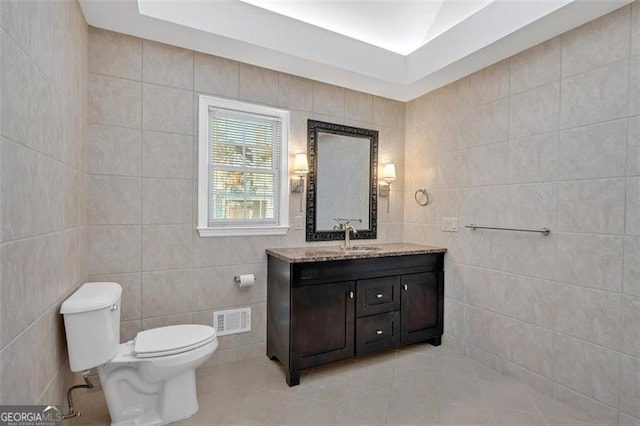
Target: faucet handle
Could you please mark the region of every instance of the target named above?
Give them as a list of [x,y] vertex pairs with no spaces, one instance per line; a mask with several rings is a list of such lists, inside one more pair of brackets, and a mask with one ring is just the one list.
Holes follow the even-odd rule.
[[340,230],[344,230],[346,226],[350,224],[352,219],[338,217],[333,219],[336,224],[334,227],[335,230],[336,225]]

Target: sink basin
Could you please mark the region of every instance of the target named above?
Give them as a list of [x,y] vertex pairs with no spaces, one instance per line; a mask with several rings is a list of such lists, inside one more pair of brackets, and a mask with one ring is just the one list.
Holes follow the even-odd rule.
[[340,249],[341,251],[350,252],[363,252],[378,251],[382,249],[380,247],[366,246],[353,246],[349,247]]
[[338,248],[340,247],[333,248],[329,248],[322,250],[314,250],[314,254],[319,255],[328,255],[333,256],[343,254],[354,254],[374,252],[382,249],[380,247],[364,246],[352,246],[347,248]]

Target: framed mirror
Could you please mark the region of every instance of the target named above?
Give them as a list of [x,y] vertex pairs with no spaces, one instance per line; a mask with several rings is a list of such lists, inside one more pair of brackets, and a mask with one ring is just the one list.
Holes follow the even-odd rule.
[[347,223],[356,229],[357,233],[352,235],[352,239],[375,239],[377,235],[377,177],[378,131],[312,120],[308,120],[308,143],[307,152],[309,163],[306,224],[306,241],[344,240],[344,227]]

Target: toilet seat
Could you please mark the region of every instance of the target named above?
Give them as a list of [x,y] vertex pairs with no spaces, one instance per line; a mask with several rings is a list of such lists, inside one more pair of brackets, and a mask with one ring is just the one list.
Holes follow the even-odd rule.
[[133,342],[133,354],[138,358],[146,358],[159,357],[173,355],[189,351],[207,344],[216,339],[215,329],[209,326],[193,324],[187,325],[176,325],[157,328],[139,332]]

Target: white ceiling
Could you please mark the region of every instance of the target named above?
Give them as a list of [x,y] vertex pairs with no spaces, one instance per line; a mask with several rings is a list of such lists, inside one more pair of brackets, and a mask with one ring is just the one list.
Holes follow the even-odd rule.
[[300,21],[406,56],[421,47],[429,41],[481,9],[494,0],[457,1],[446,0],[415,1],[396,0],[376,1],[364,1],[299,0],[295,1],[259,0],[240,0],[245,2]]
[[632,1],[626,0],[342,0],[80,0],[85,17],[90,25],[199,51],[403,101],[407,101],[605,14]]

